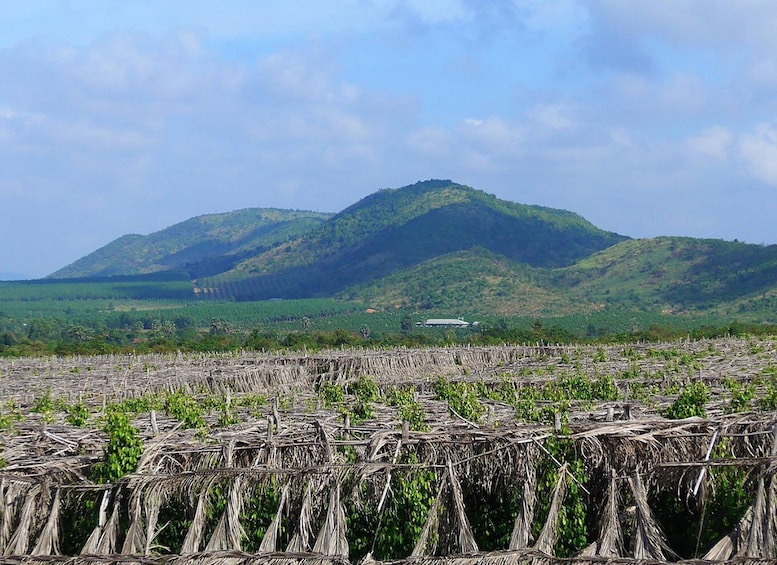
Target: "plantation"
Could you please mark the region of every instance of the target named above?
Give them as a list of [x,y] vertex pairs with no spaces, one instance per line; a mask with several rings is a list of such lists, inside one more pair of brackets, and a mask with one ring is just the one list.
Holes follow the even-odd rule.
[[767,561],[777,557],[774,464],[777,447],[777,341],[767,336],[654,344],[452,347],[421,349],[344,349],[315,352],[125,355],[0,359],[0,497],[0,552],[7,563],[353,563],[363,560],[423,563],[663,563],[686,559]]

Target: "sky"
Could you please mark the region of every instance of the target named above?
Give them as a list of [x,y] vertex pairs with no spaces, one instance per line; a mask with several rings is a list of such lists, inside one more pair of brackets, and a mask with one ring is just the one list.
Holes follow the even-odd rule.
[[254,207],[268,207],[337,212],[378,190],[433,178],[449,179],[515,202],[548,206],[577,212],[600,228],[639,238],[666,235],[717,238],[760,244],[777,244],[777,2],[769,0],[305,0],[0,0],[0,279],[45,276],[127,233],[148,234],[198,215]]

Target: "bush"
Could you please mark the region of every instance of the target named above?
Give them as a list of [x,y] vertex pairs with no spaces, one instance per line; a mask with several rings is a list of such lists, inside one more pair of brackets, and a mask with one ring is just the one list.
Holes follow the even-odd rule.
[[465,382],[451,382],[443,377],[439,377],[435,383],[434,388],[436,399],[440,400],[444,400],[448,402],[449,410],[469,421],[477,423],[486,411],[485,406],[480,402],[476,389],[476,385],[470,385]]
[[705,403],[710,399],[710,394],[707,386],[701,381],[695,381],[682,389],[672,405],[664,411],[664,416],[670,419],[682,419],[696,416],[701,417],[706,417]]
[[138,462],[143,452],[143,442],[138,436],[138,431],[132,424],[128,415],[113,408],[108,413],[104,430],[109,436],[107,445],[104,449],[104,461],[97,463],[92,469],[92,477],[95,482],[113,482],[136,470]]
[[165,402],[165,411],[172,417],[182,423],[184,429],[203,428],[205,427],[204,411],[197,399],[181,391],[168,395]]

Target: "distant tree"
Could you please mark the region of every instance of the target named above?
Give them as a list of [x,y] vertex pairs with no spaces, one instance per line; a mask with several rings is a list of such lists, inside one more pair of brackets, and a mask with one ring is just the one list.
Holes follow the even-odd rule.
[[91,340],[94,334],[92,330],[83,326],[78,325],[74,326],[67,327],[67,336],[72,340],[81,342]]
[[36,341],[48,341],[56,337],[57,330],[56,325],[53,320],[36,318],[32,320],[29,325],[28,335],[29,339]]
[[0,338],[0,344],[1,344],[7,347],[10,347],[17,344],[18,341],[14,333],[10,331],[5,331]]

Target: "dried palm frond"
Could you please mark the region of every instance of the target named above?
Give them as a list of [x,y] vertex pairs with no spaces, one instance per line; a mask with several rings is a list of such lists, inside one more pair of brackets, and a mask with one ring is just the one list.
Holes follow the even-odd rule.
[[514,550],[523,549],[529,547],[531,535],[531,526],[534,516],[534,510],[536,503],[536,465],[534,457],[524,457],[524,473],[525,477],[523,485],[523,494],[521,502],[521,506],[515,520],[509,545],[509,550]]
[[736,555],[739,549],[744,545],[747,534],[750,530],[753,518],[753,506],[750,506],[734,529],[716,543],[701,559],[712,561],[727,561]]
[[567,487],[567,472],[568,466],[565,462],[558,470],[558,477],[553,492],[550,506],[546,520],[541,532],[536,541],[534,548],[539,551],[551,556],[558,537],[558,527],[560,514]]
[[194,554],[200,550],[202,535],[206,520],[207,509],[208,489],[203,487],[198,497],[194,517],[185,537],[181,550],[182,555]]
[[206,547],[206,551],[231,550],[241,550],[241,541],[244,535],[243,527],[240,523],[239,518],[243,502],[243,479],[239,474],[230,486],[227,503],[226,507]]
[[301,508],[299,513],[298,524],[296,529],[286,549],[286,552],[293,553],[300,553],[310,551],[312,547],[314,514],[313,513],[312,488],[312,482],[308,481],[306,485]]
[[765,554],[769,557],[777,557],[777,482],[773,474],[769,479],[770,484],[767,499],[767,506],[771,511],[767,512],[766,521],[766,533],[764,547]]
[[775,508],[769,508],[767,504],[767,496],[765,490],[765,480],[763,476],[759,477],[755,500],[752,506],[752,521],[750,525],[749,531],[740,550],[737,552],[737,556],[756,557],[766,557],[769,548],[765,548],[766,542],[766,531],[767,513],[771,513],[775,512]]
[[282,518],[282,514],[285,507],[290,485],[287,483],[282,490],[278,508],[274,517],[267,529],[263,537],[259,547],[259,553],[270,553],[276,551],[277,538]]
[[30,543],[31,530],[32,530],[36,516],[37,504],[37,499],[41,493],[42,489],[40,485],[36,484],[31,486],[26,493],[19,520],[19,524],[11,537],[5,550],[5,555],[23,555],[27,553],[27,549]]
[[335,453],[330,435],[324,426],[320,421],[316,420],[314,424],[317,430],[319,438],[323,451],[326,462],[331,463],[335,462]]
[[451,461],[448,461],[447,470],[454,504],[456,520],[458,527],[458,534],[457,538],[458,544],[458,552],[466,554],[474,553],[478,553],[478,547],[465,512],[464,503],[464,499],[460,484],[453,468]]
[[647,495],[639,474],[634,474],[629,481],[636,505],[634,550],[634,557],[638,559],[653,559],[663,561],[677,557],[667,544],[666,539],[649,506]]
[[587,547],[579,554],[582,556],[598,556],[611,558],[615,558],[624,555],[624,545],[619,513],[619,495],[617,487],[617,481],[614,470],[611,473],[601,526],[601,532],[598,540]]
[[340,487],[338,481],[330,491],[329,505],[326,516],[313,548],[313,552],[329,556],[334,556],[338,555],[347,556],[349,552],[348,542],[346,538],[346,522],[344,509],[340,500]]
[[160,510],[163,500],[163,495],[161,485],[156,485],[149,490],[144,500],[145,515],[146,519],[144,555],[149,555],[151,552],[151,546],[158,532],[156,530]]
[[13,533],[16,516],[20,502],[24,496],[24,489],[28,487],[28,483],[23,483],[19,481],[15,481],[2,477],[2,482],[0,482],[0,492],[3,498],[3,505],[0,523],[0,552],[4,553],[8,543]]
[[418,558],[435,554],[438,536],[432,536],[431,544],[429,544],[431,533],[437,531],[440,519],[440,514],[442,495],[447,481],[443,480],[438,488],[438,492],[432,505],[429,510],[421,533],[411,553],[411,558]]
[[108,520],[107,512],[112,498],[112,492],[110,489],[106,489],[103,493],[98,514],[98,523],[92,531],[89,537],[85,543],[81,551],[82,554],[97,554],[98,545],[104,528]]
[[95,553],[99,555],[110,555],[116,553],[119,531],[119,524],[121,501],[121,496],[117,495],[114,500],[111,515],[101,533]]
[[57,489],[54,496],[49,512],[48,518],[39,536],[35,546],[31,552],[32,555],[59,555],[59,525],[60,503],[60,490]]
[[129,512],[130,524],[127,530],[121,552],[128,555],[140,554],[143,550],[145,546],[145,539],[144,530],[142,522],[143,502],[141,494],[143,489],[139,487],[131,493],[129,504]]

